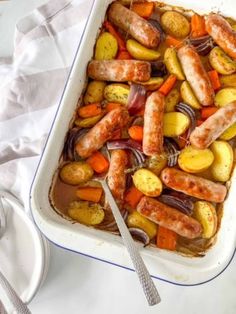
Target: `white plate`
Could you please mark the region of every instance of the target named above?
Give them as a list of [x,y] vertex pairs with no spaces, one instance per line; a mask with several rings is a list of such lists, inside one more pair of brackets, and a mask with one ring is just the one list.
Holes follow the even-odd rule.
[[8,193],[4,192],[0,192],[0,196],[2,200],[7,223],[7,227],[3,236],[0,240],[0,269],[20,297],[24,303],[29,303],[37,292],[46,277],[49,263],[49,245],[47,240],[43,238],[37,228],[25,213],[23,208],[17,199]]
[[[73,224],[59,216],[52,208],[48,199],[48,195],[53,175],[58,166],[58,161],[61,154],[68,128],[79,98],[83,90],[86,77],[86,67],[93,54],[93,50],[98,31],[103,21],[108,4],[113,1],[96,0],[93,5],[89,18],[75,57],[69,79],[65,87],[48,140],[35,177],[31,191],[31,207],[33,216],[37,225],[47,238],[61,247],[132,270],[132,264],[120,237],[108,233],[104,231],[97,230],[78,224]],[[199,258],[189,258],[181,256],[174,252],[169,252],[153,248],[140,248],[141,253],[150,272],[153,277],[178,285],[198,285],[213,279],[221,273],[231,261],[235,250],[236,240],[236,229],[235,225],[236,215],[234,195],[236,194],[235,173],[234,174],[231,190],[224,207],[224,213],[220,229],[218,233],[216,244],[208,251],[205,257]],[[200,13],[207,13],[213,10],[218,11],[227,16],[233,16],[236,8],[235,0],[222,1],[218,0],[200,2],[200,1],[177,0],[165,2],[194,10]]]

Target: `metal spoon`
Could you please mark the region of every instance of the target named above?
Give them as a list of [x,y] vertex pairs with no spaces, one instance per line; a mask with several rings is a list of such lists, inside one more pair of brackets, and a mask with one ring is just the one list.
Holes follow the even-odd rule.
[[[15,310],[20,314],[31,314],[30,310],[28,308],[22,301],[18,296],[16,292],[12,286],[10,284],[6,278],[2,273],[0,270],[0,286],[2,287],[11,303]],[[4,195],[8,195],[7,193],[3,192],[2,192],[0,196],[0,240],[4,234],[6,230],[6,219],[2,200],[4,197]]]
[[106,178],[102,177],[96,177],[95,180],[100,182],[105,192],[106,198],[109,203],[114,217],[125,245],[133,263],[134,268],[137,274],[145,295],[148,302],[149,306],[155,305],[161,302],[161,299],[151,277],[138,250],[138,249],[125,223],[118,207],[115,201],[107,183]]

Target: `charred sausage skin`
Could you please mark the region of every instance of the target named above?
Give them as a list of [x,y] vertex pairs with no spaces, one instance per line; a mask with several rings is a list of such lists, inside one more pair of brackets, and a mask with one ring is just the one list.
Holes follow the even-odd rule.
[[145,196],[140,200],[140,201],[137,207],[137,211],[144,216],[154,222],[164,227],[169,229],[186,238],[193,239],[200,236],[202,232],[202,227],[200,223],[194,219],[182,213],[176,209],[162,203],[155,199]]

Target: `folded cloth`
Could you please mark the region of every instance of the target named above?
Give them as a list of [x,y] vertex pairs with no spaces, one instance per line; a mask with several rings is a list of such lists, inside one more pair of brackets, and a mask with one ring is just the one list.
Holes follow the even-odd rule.
[[77,48],[79,44],[82,32],[90,10],[93,0],[52,0],[37,9],[33,13],[19,21],[16,26],[14,45],[14,56],[10,59],[0,59],[0,179],[0,189],[9,191],[23,202],[27,212],[30,186],[42,151],[58,104]]

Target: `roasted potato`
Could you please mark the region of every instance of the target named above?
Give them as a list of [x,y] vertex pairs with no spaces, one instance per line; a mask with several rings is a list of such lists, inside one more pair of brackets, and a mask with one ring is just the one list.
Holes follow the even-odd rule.
[[219,47],[214,47],[211,51],[209,55],[209,61],[211,65],[218,73],[226,75],[233,74],[236,70],[236,64],[230,57],[225,54],[223,50]]
[[130,88],[128,85],[124,84],[115,83],[113,84],[107,85],[104,90],[104,98],[109,102],[113,102],[120,103],[124,105],[127,105],[128,96],[129,94]]
[[160,57],[160,53],[157,50],[149,49],[142,45],[136,41],[132,39],[128,39],[126,43],[126,47],[131,56],[136,59],[141,60],[152,61],[156,60]]
[[136,82],[134,83],[139,84],[145,86],[146,90],[150,91],[154,91],[158,89],[162,84],[164,81],[164,79],[160,77],[151,77],[148,81],[144,82]]
[[221,134],[220,139],[223,140],[227,141],[232,139],[232,138],[236,136],[236,123],[235,123],[232,125]]
[[113,35],[108,32],[105,32],[101,34],[97,40],[95,50],[95,60],[109,60],[114,59],[117,53],[118,49],[118,44],[116,39]]
[[149,169],[154,173],[157,175],[159,175],[164,168],[166,167],[167,163],[167,156],[163,154],[164,155],[154,155],[148,158],[148,169]]
[[79,222],[80,223],[87,225],[96,225],[100,224],[103,220],[105,215],[104,211],[100,205],[98,204],[89,204],[89,202],[85,201],[74,201],[69,204],[68,211],[68,215],[73,219]]
[[201,107],[201,106],[193,91],[191,87],[187,81],[184,81],[181,85],[180,90],[181,96],[184,102],[189,105],[193,108],[196,109],[200,109]]
[[211,166],[211,172],[215,181],[225,182],[230,179],[231,172],[232,170],[234,157],[233,150],[229,143],[224,141],[219,140],[221,141],[216,141],[211,144],[210,148],[214,155],[214,161]]
[[170,112],[164,114],[164,125],[163,130],[164,136],[169,137],[174,137],[178,136],[182,134],[186,131],[190,124],[190,120],[189,117],[184,114],[180,112]]
[[189,34],[190,30],[190,24],[186,17],[180,13],[175,11],[166,11],[161,17],[161,24],[164,30],[167,34],[169,34],[174,37],[181,38],[185,37]]
[[173,48],[167,48],[164,55],[164,62],[167,68],[170,73],[175,75],[176,76],[178,80],[185,80],[185,76],[182,69],[177,56],[176,50]]
[[236,100],[236,88],[232,88],[228,87],[229,88],[224,88],[218,91],[216,95],[215,96],[215,105],[219,107],[222,107],[226,105],[231,102]]
[[197,201],[194,205],[194,218],[196,218],[201,224],[203,228],[203,230],[202,237],[208,239],[212,237],[215,233],[217,229],[217,216],[215,208],[211,203],[204,201]]
[[102,118],[104,114],[103,113],[92,117],[91,117],[83,119],[79,119],[81,118],[75,120],[75,125],[82,128],[89,128],[93,126]]
[[140,214],[136,211],[135,211],[127,217],[127,224],[129,228],[137,228],[141,229],[147,233],[150,239],[154,238],[156,236],[157,230],[157,225],[153,222],[149,220],[145,217]]
[[94,172],[90,165],[85,162],[80,161],[82,162],[71,162],[63,166],[60,171],[60,177],[63,182],[67,184],[73,185],[77,185],[83,183],[84,183],[92,178]]
[[213,162],[214,158],[214,156],[210,149],[197,149],[191,146],[188,146],[181,151],[179,156],[178,159],[178,163],[180,168],[185,171],[191,173],[198,173],[204,171],[208,168],[210,167]]
[[155,197],[160,195],[162,191],[162,183],[160,179],[152,172],[149,170],[143,168],[136,171],[133,176],[133,182],[136,188],[144,194],[148,196],[150,196]]
[[233,74],[229,75],[224,75],[220,76],[220,79],[221,87],[235,87],[236,89],[236,74]]
[[104,87],[105,89],[106,83],[102,81],[97,81],[96,80],[89,82],[89,84],[88,84],[84,98],[84,104],[87,104],[101,102],[103,99]]
[[173,88],[165,98],[165,112],[171,112],[175,111],[175,106],[179,103],[180,99],[180,94],[178,90],[179,89],[174,88],[174,90]]

